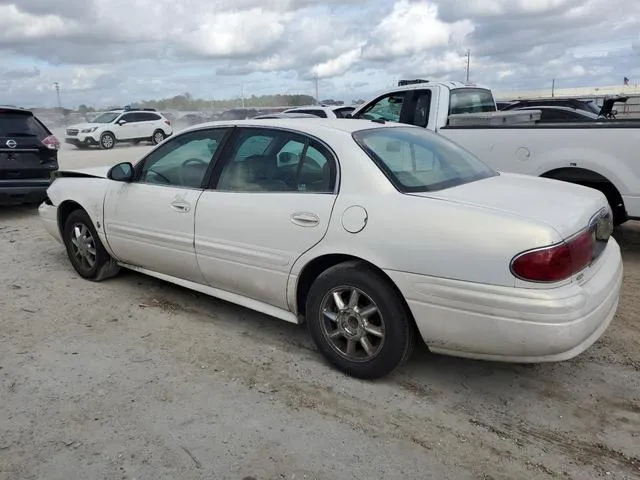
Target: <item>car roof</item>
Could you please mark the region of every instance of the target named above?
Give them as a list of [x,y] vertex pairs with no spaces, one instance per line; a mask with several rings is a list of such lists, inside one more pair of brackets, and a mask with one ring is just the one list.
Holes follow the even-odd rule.
[[410,128],[422,128],[411,125],[393,122],[382,122],[359,119],[327,119],[319,118],[307,119],[302,122],[295,118],[271,119],[223,120],[202,123],[182,131],[188,131],[211,127],[230,126],[238,126],[264,128],[268,127],[292,129],[302,133],[313,135],[318,135],[332,131],[338,131],[350,134],[359,131],[378,128],[397,128],[401,127]]

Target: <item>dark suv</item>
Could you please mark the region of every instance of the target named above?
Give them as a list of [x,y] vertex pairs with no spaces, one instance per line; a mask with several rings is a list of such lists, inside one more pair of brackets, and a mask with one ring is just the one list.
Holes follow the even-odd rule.
[[28,110],[11,106],[0,106],[0,205],[30,203],[41,203],[46,197],[46,191],[50,184],[52,173],[58,169],[58,161],[57,156],[60,143],[47,127]]

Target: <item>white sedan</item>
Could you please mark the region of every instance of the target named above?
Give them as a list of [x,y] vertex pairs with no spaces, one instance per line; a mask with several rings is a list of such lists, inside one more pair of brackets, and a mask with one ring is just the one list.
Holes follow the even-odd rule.
[[122,266],[295,323],[305,322],[317,347],[338,369],[360,378],[376,378],[388,374],[408,359],[418,333],[432,351],[450,355],[510,362],[564,361],[583,352],[601,336],[616,313],[622,279],[620,247],[612,237],[611,215],[606,198],[597,190],[557,181],[495,172],[459,146],[420,127],[361,120],[330,120],[263,119],[200,124],[164,141],[136,164],[122,163],[109,168],[60,172],[39,211],[47,231],[64,244],[73,267],[84,279],[101,280],[116,274]]

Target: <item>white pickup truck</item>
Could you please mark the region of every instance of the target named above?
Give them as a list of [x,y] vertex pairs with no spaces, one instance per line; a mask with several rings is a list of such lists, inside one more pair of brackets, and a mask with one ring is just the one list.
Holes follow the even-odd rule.
[[496,170],[545,177],[584,185],[603,191],[611,206],[617,225],[629,219],[640,219],[640,122],[603,120],[591,122],[544,124],[467,125],[461,126],[450,125],[450,115],[496,112],[496,104],[491,90],[458,82],[426,82],[399,86],[380,94],[354,111],[351,117],[381,121],[392,121],[422,126],[445,136],[473,153]]

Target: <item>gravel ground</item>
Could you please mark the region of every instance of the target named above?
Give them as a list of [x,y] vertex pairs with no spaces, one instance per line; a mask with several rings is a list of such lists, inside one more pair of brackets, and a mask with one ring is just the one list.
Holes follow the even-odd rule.
[[[305,329],[132,272],[98,284],[82,280],[73,271],[62,247],[43,230],[33,207],[0,208],[0,479],[332,479],[537,479],[640,478],[640,236],[640,224],[628,223],[615,233],[624,250],[625,279],[620,311],[605,336],[584,354],[569,362],[529,366],[479,362],[432,355],[420,347],[407,367],[379,382],[358,381],[341,375],[327,365],[307,337]],[[61,151],[61,167],[95,166],[136,159],[150,148],[122,146],[111,151],[81,152],[69,147]]]

